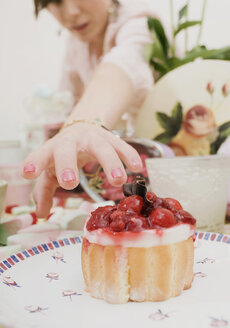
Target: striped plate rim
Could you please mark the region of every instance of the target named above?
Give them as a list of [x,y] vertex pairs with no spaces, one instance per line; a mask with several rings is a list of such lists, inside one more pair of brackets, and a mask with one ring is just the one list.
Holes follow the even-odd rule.
[[[48,251],[67,246],[82,243],[82,237],[74,237],[70,238],[65,238],[61,240],[57,240],[35,246],[29,249],[26,249],[14,254],[0,262],[0,276],[16,264],[25,260],[28,258],[41,254]],[[195,234],[197,240],[203,240],[230,244],[230,235],[220,234],[218,233],[197,231]]]

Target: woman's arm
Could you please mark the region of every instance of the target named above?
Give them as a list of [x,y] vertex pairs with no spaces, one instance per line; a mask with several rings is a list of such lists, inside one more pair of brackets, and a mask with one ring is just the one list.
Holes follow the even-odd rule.
[[103,63],[98,66],[80,101],[75,107],[67,122],[73,119],[87,119],[92,120],[96,118],[100,118],[104,125],[110,129],[113,128],[118,121],[131,104],[134,94],[134,90],[131,81],[125,72],[118,66],[112,63]]

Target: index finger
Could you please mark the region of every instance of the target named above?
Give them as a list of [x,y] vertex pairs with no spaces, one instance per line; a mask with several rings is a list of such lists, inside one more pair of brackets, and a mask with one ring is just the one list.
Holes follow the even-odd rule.
[[47,143],[39,149],[34,151],[28,155],[28,157],[24,160],[21,173],[24,178],[27,179],[34,179],[38,177],[45,169],[50,167],[52,162],[53,157],[51,149],[50,144]]

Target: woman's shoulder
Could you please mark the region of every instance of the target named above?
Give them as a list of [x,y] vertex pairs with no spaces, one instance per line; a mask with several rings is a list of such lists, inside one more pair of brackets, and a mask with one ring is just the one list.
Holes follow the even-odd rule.
[[122,35],[122,36],[130,38],[131,35],[137,35],[143,34],[144,38],[150,38],[150,34],[145,19],[149,16],[153,16],[151,17],[157,16],[153,5],[150,0],[120,0],[120,6],[118,7],[117,14],[116,18],[111,20],[108,25],[105,40],[105,48],[106,52],[110,50],[116,43],[117,38]]

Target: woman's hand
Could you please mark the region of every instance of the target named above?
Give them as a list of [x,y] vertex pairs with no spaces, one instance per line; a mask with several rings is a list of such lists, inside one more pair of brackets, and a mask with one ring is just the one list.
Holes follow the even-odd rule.
[[27,179],[38,179],[34,192],[34,199],[37,206],[37,213],[38,217],[46,217],[49,213],[52,203],[55,190],[59,186],[67,190],[73,190],[79,183],[79,170],[88,162],[92,160],[97,160],[103,168],[110,184],[114,186],[119,186],[126,182],[127,176],[122,161],[125,163],[129,170],[135,172],[139,172],[142,167],[142,162],[136,150],[125,142],[108,131],[98,126],[87,123],[79,123],[66,128],[44,144],[44,146],[30,154],[23,163],[23,177]]

